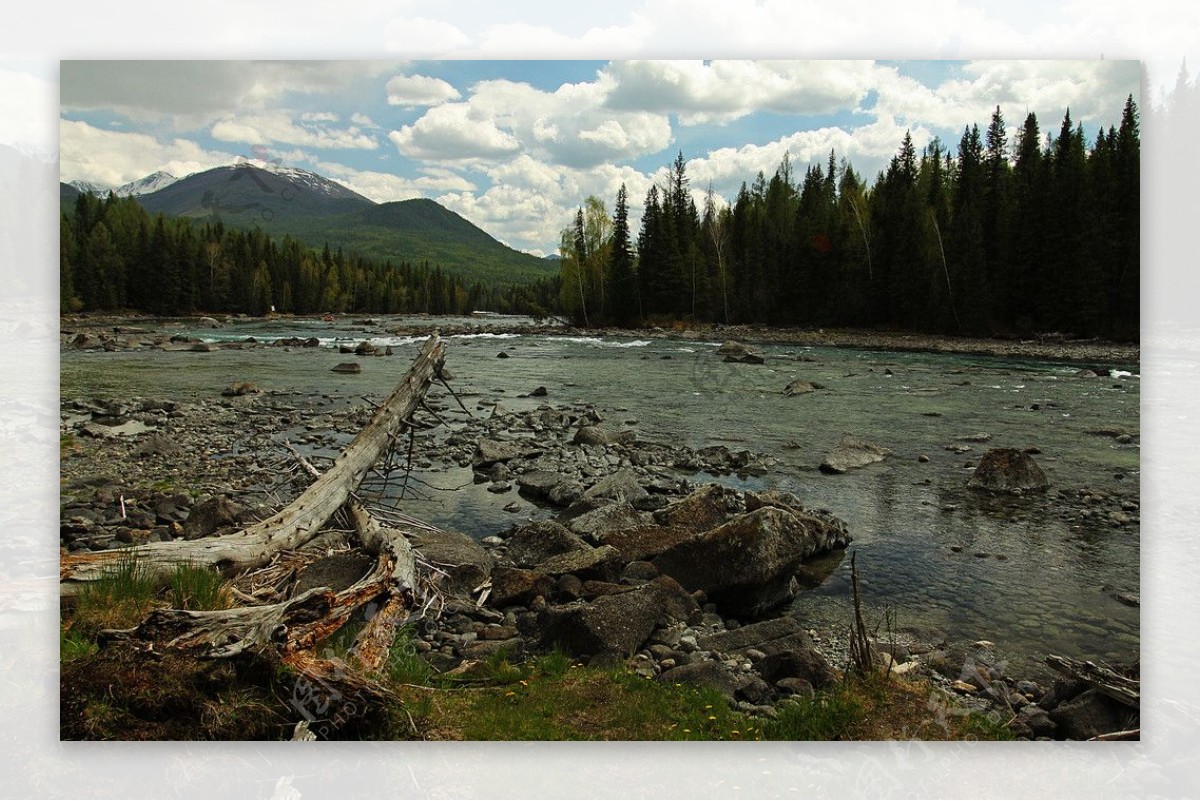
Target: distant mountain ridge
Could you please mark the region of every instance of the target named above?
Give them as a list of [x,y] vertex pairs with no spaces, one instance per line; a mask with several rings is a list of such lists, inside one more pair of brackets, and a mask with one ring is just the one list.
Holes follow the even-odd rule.
[[115,195],[123,197],[148,194],[162,189],[178,181],[178,178],[164,171],[157,171],[149,175],[137,180],[122,185],[113,190]]
[[[150,212],[216,222],[242,229],[257,227],[274,236],[290,235],[317,249],[327,245],[382,261],[436,264],[469,280],[487,283],[524,283],[558,273],[554,263],[510,248],[454,212],[429,199],[377,203],[322,175],[294,167],[265,168],[246,162],[201,171],[178,179],[162,171],[120,187]],[[70,203],[71,194],[64,183],[61,198]]]

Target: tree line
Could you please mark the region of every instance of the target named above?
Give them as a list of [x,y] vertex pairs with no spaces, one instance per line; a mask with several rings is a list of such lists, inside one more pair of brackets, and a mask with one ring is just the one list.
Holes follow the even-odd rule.
[[710,188],[700,209],[691,192],[682,152],[670,167],[667,180],[647,191],[640,231],[634,239],[629,228],[626,187],[620,187],[611,219],[602,200],[590,196],[562,235],[558,308],[581,325],[622,325],[683,321],[808,326],[851,326],[968,335],[1028,336],[1048,332],[1133,339],[1139,329],[1139,112],[1131,94],[1117,126],[1097,131],[1091,143],[1067,111],[1056,135],[1043,136],[1036,114],[1029,112],[1012,143],[998,106],[985,130],[970,124],[953,150],[936,138],[917,153],[910,133],[870,186],[836,153],[795,179],[787,154],[769,180],[761,173],[728,204],[718,202]]
[[[276,240],[261,231],[228,228],[218,221],[201,223],[147,212],[135,199],[82,193],[60,216],[60,304],[63,311],[137,310],[162,315],[217,312],[261,315],[270,312],[303,314],[333,312],[465,314],[479,308],[508,313],[545,314],[533,287],[469,284],[429,263],[379,262],[328,247],[316,250],[289,236]],[[555,290],[547,285],[540,290],[544,295]]]

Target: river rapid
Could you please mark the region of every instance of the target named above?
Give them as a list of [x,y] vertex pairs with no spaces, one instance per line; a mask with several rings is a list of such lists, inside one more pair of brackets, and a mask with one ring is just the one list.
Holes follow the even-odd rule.
[[[810,507],[828,509],[846,521],[854,540],[869,626],[892,627],[934,641],[990,640],[1014,666],[1032,669],[1048,653],[1109,662],[1137,658],[1139,645],[1139,560],[1139,370],[1137,365],[1107,365],[1112,375],[1079,376],[1080,365],[987,357],[763,343],[765,364],[724,363],[715,352],[721,342],[659,336],[639,338],[521,333],[520,321],[506,320],[500,329],[461,319],[444,321],[460,332],[473,323],[479,330],[448,336],[447,366],[456,392],[475,415],[497,402],[514,411],[579,402],[595,406],[609,423],[632,429],[643,440],[751,450],[775,459],[766,475],[695,477],[750,488],[775,488],[795,493]],[[335,399],[380,398],[391,390],[424,337],[387,333],[430,321],[372,317],[372,321],[256,320],[206,330],[187,322],[143,326],[212,342],[271,341],[284,337],[320,337],[322,348],[259,347],[203,353],[139,350],[112,352],[63,350],[60,367],[62,397],[213,397],[232,382],[252,382],[262,389]],[[472,482],[469,468],[434,468],[415,476],[432,488],[404,504],[407,512],[482,538],[528,518],[551,514],[512,493],[497,497]],[[975,463],[989,447],[1032,448],[1052,487],[1045,495],[995,498],[965,488]],[[844,626],[849,622],[849,559],[838,556],[814,566],[791,611],[802,621],[817,627]],[[845,432],[892,450],[887,460],[843,475],[825,475],[817,467]],[[364,341],[395,350],[390,359],[340,355],[336,346]],[[781,390],[797,378],[823,387],[807,395],[785,396]],[[330,372],[347,359],[363,364],[357,376]],[[546,397],[522,397],[543,385]],[[515,500],[521,508],[515,513],[502,508]]]

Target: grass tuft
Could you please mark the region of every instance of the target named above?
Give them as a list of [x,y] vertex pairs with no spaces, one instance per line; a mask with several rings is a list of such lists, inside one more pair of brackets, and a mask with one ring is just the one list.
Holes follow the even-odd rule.
[[169,599],[174,608],[196,611],[222,609],[230,608],[233,604],[233,598],[228,584],[219,573],[200,566],[182,564],[175,567],[169,579]]
[[84,586],[76,597],[74,605],[74,624],[80,636],[92,638],[102,629],[128,628],[137,625],[154,605],[157,589],[156,582],[148,569],[138,563],[135,556],[127,551],[121,551],[114,562],[95,580]]

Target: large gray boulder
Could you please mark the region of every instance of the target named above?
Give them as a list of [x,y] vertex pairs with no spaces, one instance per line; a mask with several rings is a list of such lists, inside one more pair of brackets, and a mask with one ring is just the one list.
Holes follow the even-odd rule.
[[603,581],[612,581],[619,575],[621,567],[620,552],[612,546],[603,545],[597,548],[588,548],[581,550],[571,550],[548,558],[535,566],[536,571],[555,577],[567,574],[574,575],[582,579],[595,579]]
[[1047,714],[1056,726],[1055,735],[1057,739],[1088,740],[1101,734],[1138,728],[1138,712],[1104,695],[1092,688],[1078,696],[1057,706]]
[[559,473],[548,470],[533,470],[518,477],[517,482],[520,493],[528,497],[549,502],[557,506],[568,506],[582,495],[582,487],[575,481]]
[[472,466],[478,468],[485,468],[500,462],[506,462],[522,455],[523,451],[518,444],[510,441],[489,439],[484,438],[477,441],[476,448],[472,458]]
[[590,550],[590,546],[577,535],[556,521],[545,520],[532,523],[518,529],[506,543],[509,557],[518,567],[531,567],[554,556],[572,551]]
[[409,539],[414,549],[426,560],[447,573],[440,578],[442,588],[448,593],[454,595],[467,595],[486,581],[494,566],[494,560],[482,546],[466,534],[453,531],[414,531],[409,532]]
[[870,464],[882,461],[893,453],[891,450],[851,435],[846,434],[839,443],[826,457],[819,467],[822,472],[833,474],[840,474],[852,469],[860,468]]
[[190,540],[210,536],[224,528],[236,526],[249,511],[224,496],[217,496],[192,507],[182,527],[184,538]]
[[968,482],[968,488],[999,492],[1038,492],[1046,490],[1049,486],[1049,481],[1042,470],[1028,453],[1016,449],[999,448],[987,450]]
[[638,511],[625,501],[610,503],[567,520],[565,524],[568,528],[578,534],[601,542],[606,532],[637,527],[650,522],[649,515]]
[[731,513],[737,509],[736,499],[731,491],[718,484],[708,484],[694,491],[685,497],[654,513],[654,519],[662,525],[678,527],[698,532],[710,529],[726,521]]
[[834,682],[835,676],[827,661],[816,649],[810,637],[797,620],[791,617],[781,617],[701,637],[696,644],[700,649],[731,655],[754,654],[754,669],[767,681],[773,683],[792,678],[804,679],[817,688],[827,687]]
[[626,467],[602,479],[583,493],[582,497],[588,500],[598,498],[633,502],[649,495],[648,491],[642,487],[636,475]]
[[539,614],[538,620],[542,643],[548,646],[557,645],[576,657],[593,656],[604,653],[613,653],[625,657],[632,655],[648,639],[667,609],[667,598],[660,587],[652,583],[622,593],[602,596],[591,602],[580,601],[569,604],[549,607]]
[[795,569],[803,559],[848,544],[849,538],[845,526],[838,521],[771,507],[765,507],[742,515],[695,538],[678,544],[656,557],[653,562],[662,574],[671,576],[689,591],[701,590],[728,613],[757,616],[785,601],[792,595]]

